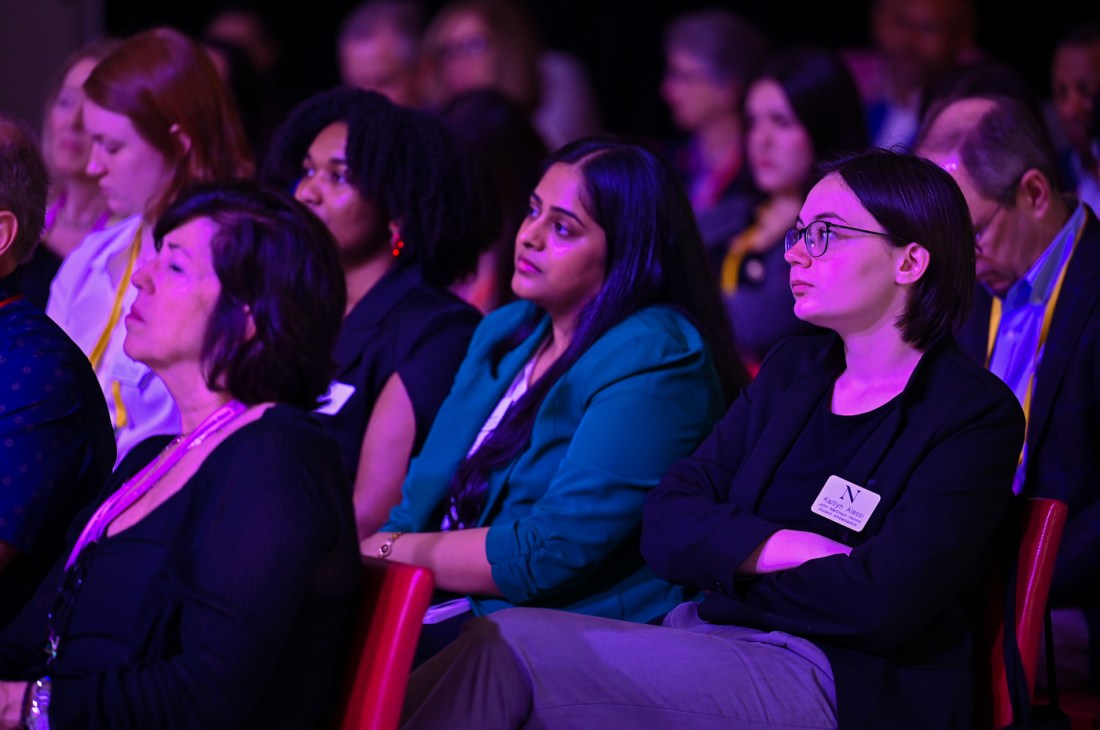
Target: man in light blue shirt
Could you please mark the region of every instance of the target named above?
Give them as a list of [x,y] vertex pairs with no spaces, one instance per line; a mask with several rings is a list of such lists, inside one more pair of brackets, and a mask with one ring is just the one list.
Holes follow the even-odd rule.
[[915,150],[946,169],[959,185],[970,208],[976,239],[976,276],[985,289],[977,294],[974,312],[957,335],[963,348],[985,363],[1013,389],[1028,418],[1027,436],[1014,488],[1027,496],[1061,499],[1069,505],[1069,517],[1057,561],[1051,593],[1060,686],[1068,688],[1100,685],[1100,484],[1100,386],[1100,223],[1088,207],[1064,195],[1059,187],[1055,154],[1040,121],[1024,102],[1007,97],[979,96],[954,100],[931,110],[923,125]]

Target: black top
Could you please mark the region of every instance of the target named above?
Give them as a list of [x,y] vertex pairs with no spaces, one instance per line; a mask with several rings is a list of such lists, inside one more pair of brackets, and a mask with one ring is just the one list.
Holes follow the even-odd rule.
[[412,403],[416,424],[416,433],[412,455],[418,454],[440,406],[449,392],[456,372],[464,357],[468,343],[480,319],[478,311],[447,290],[426,282],[419,267],[414,264],[393,268],[371,289],[346,317],[334,353],[337,364],[336,384],[351,386],[356,390],[334,415],[320,415],[327,431],[338,441],[344,470],[353,483],[356,476],[364,434],[376,401],[384,385],[394,373],[399,374]]
[[[826,653],[835,677],[839,728],[972,728],[974,704],[972,614],[984,605],[984,579],[1012,496],[1011,483],[1023,437],[1023,414],[1013,394],[996,377],[968,359],[947,336],[926,350],[900,396],[890,402],[872,434],[851,446],[843,465],[829,464],[810,479],[806,492],[783,507],[768,496],[779,473],[793,457],[792,447],[808,432],[845,364],[843,344],[836,335],[792,338],[774,348],[757,376],[694,455],[676,464],[646,500],[641,551],[657,575],[709,591],[698,612],[706,621],[788,632],[814,641]],[[814,559],[788,570],[745,578],[735,575],[739,566],[769,536],[794,524],[851,547],[851,554]],[[852,483],[881,497],[859,529],[808,514],[813,502],[833,470]],[[761,501],[769,502],[770,515],[761,514]]]
[[831,410],[832,391],[829,391],[821,400],[792,447],[787,458],[780,464],[768,488],[761,498],[758,513],[765,520],[783,523],[789,529],[815,531],[823,529],[825,518],[813,512],[810,507],[829,477],[834,475],[849,480],[857,477],[849,473],[847,468],[863,444],[869,441],[896,405],[895,399],[867,413],[848,416],[834,414]]
[[[287,406],[275,406],[219,443],[184,487],[133,526],[86,550],[72,571],[63,575],[60,561],[29,606],[0,638],[0,677],[33,678],[49,672],[53,680],[51,728],[324,728],[335,708],[346,663],[360,570],[352,508],[332,442],[307,414]],[[106,497],[159,453],[167,439],[159,436],[140,443],[122,463],[101,496]],[[61,639],[57,663],[44,667],[45,613],[52,609]],[[77,522],[81,528],[91,513],[90,507]],[[69,547],[80,531],[74,523]]]
[[[0,628],[8,624],[57,559],[72,517],[98,493],[113,468],[116,451],[111,424],[100,386],[86,356],[42,310],[21,298],[0,306],[0,539],[22,553],[0,572]],[[20,294],[15,274],[0,280],[0,303]]]
[[59,269],[62,262],[62,258],[49,249],[45,244],[40,242],[35,248],[31,259],[20,266],[19,270],[22,277],[21,284],[25,297],[28,301],[44,311],[47,305],[51,284]]

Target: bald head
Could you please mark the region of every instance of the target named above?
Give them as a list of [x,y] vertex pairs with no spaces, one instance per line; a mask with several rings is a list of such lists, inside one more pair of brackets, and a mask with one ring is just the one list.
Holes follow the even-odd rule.
[[1058,189],[1056,157],[1041,121],[1025,103],[1013,97],[990,95],[957,99],[932,108],[924,120],[914,148],[919,155],[938,160],[950,174],[949,164],[963,167],[972,179],[977,189],[984,197],[1007,204],[1013,199],[1016,186],[1027,169],[1036,169],[1045,176],[1053,189]]
[[1003,295],[1025,274],[1046,248],[1069,216],[1069,209],[1058,188],[1054,154],[1040,121],[1024,103],[1011,97],[988,96],[964,98],[949,102],[931,111],[923,124],[915,149],[918,154],[936,163],[949,173],[959,186],[967,202],[976,236],[978,279],[994,294]]
[[34,135],[26,124],[0,114],[0,276],[5,276],[30,254],[42,233],[49,178]]

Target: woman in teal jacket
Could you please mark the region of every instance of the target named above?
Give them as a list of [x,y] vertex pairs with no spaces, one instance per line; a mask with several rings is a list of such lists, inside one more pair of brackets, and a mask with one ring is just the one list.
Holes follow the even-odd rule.
[[732,346],[729,326],[711,278],[687,198],[669,165],[639,146],[608,138],[575,142],[555,154],[530,199],[529,212],[517,236],[513,289],[521,301],[492,313],[478,328],[450,393],[404,483],[402,499],[381,531],[362,542],[362,553],[431,567],[440,589],[467,597],[447,608],[432,607],[429,620],[459,614],[448,622],[452,628],[469,616],[518,605],[533,605],[644,622],[664,613],[684,598],[683,589],[660,580],[644,565],[638,549],[642,502],[673,462],[690,453],[708,433],[746,376]]

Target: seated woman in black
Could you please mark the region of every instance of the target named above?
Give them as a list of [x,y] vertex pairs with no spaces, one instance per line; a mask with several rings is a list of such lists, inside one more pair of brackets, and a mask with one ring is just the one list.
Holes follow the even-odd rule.
[[353,619],[360,570],[352,508],[336,446],[309,413],[328,384],[333,369],[331,355],[343,311],[343,279],[334,243],[324,226],[287,195],[244,184],[185,193],[158,220],[154,233],[158,254],[133,274],[139,293],[126,319],[126,353],[162,377],[181,413],[184,432],[176,438],[153,437],[135,447],[108,482],[104,500],[76,520],[65,555],[15,622],[0,637],[0,679],[0,705],[0,728],[17,728],[21,708],[29,728],[321,728],[334,710]]
[[930,162],[878,149],[832,163],[807,199],[785,241],[796,314],[834,333],[788,340],[775,348],[754,380],[695,454],[675,465],[646,501],[642,552],[657,574],[708,592],[702,602],[680,604],[656,627],[534,609],[512,609],[476,621],[462,639],[413,674],[406,710],[407,727],[557,727],[826,728],[973,727],[971,607],[1012,495],[1011,482],[1023,436],[1023,414],[1008,388],[957,349],[949,330],[967,311],[975,280],[974,238],[965,201],[947,174]]
[[359,534],[363,538],[376,532],[399,497],[410,459],[417,455],[462,360],[481,315],[446,288],[460,276],[475,271],[480,252],[497,236],[498,214],[487,176],[456,136],[430,114],[396,105],[378,93],[342,88],[315,95],[298,106],[281,128],[268,159],[268,177],[285,186],[323,220],[338,242],[348,293],[346,315],[336,347],[337,373],[321,413],[325,427],[340,444],[342,464],[353,485]]

